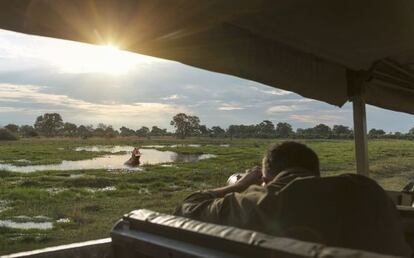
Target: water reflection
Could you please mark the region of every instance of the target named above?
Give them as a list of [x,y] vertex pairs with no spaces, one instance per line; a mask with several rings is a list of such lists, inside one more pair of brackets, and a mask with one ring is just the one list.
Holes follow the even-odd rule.
[[[97,145],[95,146],[86,146],[78,147],[74,150],[78,151],[82,151],[101,152],[117,153],[120,152],[129,152],[135,147],[133,146],[117,146]],[[205,145],[197,144],[175,144],[173,145],[143,145],[142,144],[141,149],[154,148],[159,148],[172,147],[170,148],[186,147],[199,148],[203,146],[216,147],[230,147],[230,145],[228,144],[209,144]]]
[[[118,170],[117,169],[138,171],[143,169],[139,167],[130,167],[123,164],[130,158],[132,147],[130,146],[89,146],[87,147],[80,147],[75,150],[82,151],[103,151],[111,153],[126,152],[125,154],[117,155],[104,155],[104,156],[91,159],[75,161],[63,161],[59,164],[41,165],[16,166],[9,164],[0,164],[0,170],[5,170],[15,172],[19,172],[28,173],[37,171],[56,170],[82,170],[95,169]],[[141,149],[141,165],[149,165],[179,162],[193,162],[214,157],[216,155],[208,154],[181,154],[170,151],[161,151],[154,149]]]
[[198,148],[202,146],[199,144],[176,144],[175,145],[171,145],[169,146],[173,148],[182,147],[189,147]]
[[168,145],[145,145],[141,146],[141,148],[161,148],[168,147]]
[[[230,145],[228,144],[209,144],[205,145],[197,144],[177,144],[173,145],[166,146],[175,148],[180,147],[188,147],[199,148],[203,146],[216,147],[230,147]],[[165,146],[161,145],[159,146],[165,147]],[[158,145],[153,145],[156,146]]]
[[72,221],[68,218],[61,218],[55,221],[58,223],[69,223]]
[[24,230],[31,229],[39,229],[43,230],[52,229],[53,227],[53,223],[51,222],[17,222],[10,220],[0,220],[0,227],[3,227],[17,229],[26,229]]
[[126,152],[130,153],[131,151],[134,147],[132,146],[110,146],[102,145],[98,145],[96,146],[84,146],[75,148],[75,151],[79,151],[98,152],[104,152],[113,153]]
[[86,190],[92,193],[101,192],[115,191],[118,189],[114,186],[106,186],[108,187],[100,188],[86,188]]

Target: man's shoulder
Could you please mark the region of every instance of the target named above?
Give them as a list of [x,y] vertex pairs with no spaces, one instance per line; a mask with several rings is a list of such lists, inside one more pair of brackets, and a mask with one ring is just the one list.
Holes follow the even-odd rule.
[[235,194],[235,198],[239,200],[241,202],[245,202],[257,204],[261,200],[266,198],[269,194],[269,190],[267,186],[252,185],[249,187],[243,192]]
[[309,171],[304,169],[299,169],[295,168],[293,169],[289,169],[281,172],[268,184],[268,188],[274,190],[272,191],[279,190],[280,190],[289,184],[297,179],[303,178],[314,177],[315,177],[315,175]]

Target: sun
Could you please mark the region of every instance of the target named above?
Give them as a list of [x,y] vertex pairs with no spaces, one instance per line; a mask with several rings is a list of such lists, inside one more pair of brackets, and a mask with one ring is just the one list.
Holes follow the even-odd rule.
[[59,49],[59,51],[49,53],[54,55],[53,61],[54,65],[59,68],[62,73],[97,73],[109,75],[122,75],[127,73],[134,69],[139,65],[146,64],[153,62],[156,58],[154,58],[125,51],[120,50],[116,45],[111,44],[96,46],[97,45],[81,44],[73,44]]
[[132,69],[140,61],[138,56],[124,51],[121,51],[114,45],[107,44],[109,45],[97,46],[88,46],[83,49],[79,49],[79,52],[74,56],[78,57],[74,60],[78,64],[73,66],[71,62],[67,63],[73,68],[77,67],[81,68],[76,72],[93,73],[99,73],[115,75],[120,75],[126,73]]
[[112,74],[116,75],[128,72],[134,64],[136,60],[130,60],[127,54],[119,50],[119,48],[113,45],[106,45],[102,46],[96,46],[96,52],[90,61],[89,68],[95,70],[95,72],[99,72],[108,74]]

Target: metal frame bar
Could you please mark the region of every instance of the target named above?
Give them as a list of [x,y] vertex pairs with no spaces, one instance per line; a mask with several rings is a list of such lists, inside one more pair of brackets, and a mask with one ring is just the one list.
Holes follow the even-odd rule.
[[369,171],[368,148],[367,130],[366,119],[366,114],[365,101],[361,95],[353,96],[352,103],[353,101],[353,109],[354,131],[355,146],[356,164],[357,174],[363,175],[365,176],[369,176]]
[[100,257],[105,258],[114,258],[112,250],[112,242],[111,238],[102,239],[64,245],[49,247],[41,249],[23,252],[11,254],[3,257],[5,258],[65,258],[73,257],[80,258]]

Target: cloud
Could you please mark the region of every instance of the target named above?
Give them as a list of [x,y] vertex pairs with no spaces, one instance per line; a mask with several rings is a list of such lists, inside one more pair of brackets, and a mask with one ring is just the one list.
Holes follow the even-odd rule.
[[0,113],[18,112],[27,112],[31,110],[27,108],[18,108],[14,107],[0,106]]
[[76,117],[81,118],[81,120],[88,120],[92,116],[94,120],[103,119],[106,121],[122,122],[123,119],[129,123],[133,120],[137,121],[144,120],[150,121],[157,118],[168,120],[167,116],[171,116],[180,112],[189,112],[186,108],[181,106],[152,102],[139,102],[128,104],[95,103],[72,98],[65,95],[42,93],[42,87],[33,85],[22,85],[0,84],[0,95],[3,101],[8,102],[17,103],[27,107],[0,107],[0,112],[26,112],[30,111],[34,113],[42,112],[46,110],[55,112],[59,111],[69,113]]
[[282,96],[286,95],[293,94],[292,92],[286,91],[279,89],[276,89],[272,90],[266,90],[261,92],[273,95]]
[[183,97],[176,94],[166,97],[162,98],[162,100],[175,100],[183,98]]
[[281,113],[290,112],[296,111],[300,109],[297,105],[277,105],[275,106],[269,107],[266,111],[267,114]]
[[238,105],[224,103],[224,104],[221,105],[223,106],[218,107],[218,110],[225,111],[240,110],[244,109],[245,108]]
[[306,103],[315,102],[317,101],[313,99],[303,98],[295,98],[291,99],[284,99],[278,100],[278,102],[289,103]]
[[335,124],[340,124],[346,122],[344,118],[345,117],[343,117],[339,115],[331,115],[316,113],[318,114],[310,115],[290,115],[289,118],[294,121],[301,122],[306,124],[313,125],[319,124],[321,123],[326,124],[331,126]]
[[[270,95],[283,96],[287,95],[294,94],[293,92],[283,90],[275,88],[269,90],[267,89],[263,89],[263,85],[262,87],[252,86],[250,86],[251,89],[258,91],[262,93],[268,94]],[[268,86],[267,86],[266,88],[272,88]]]

